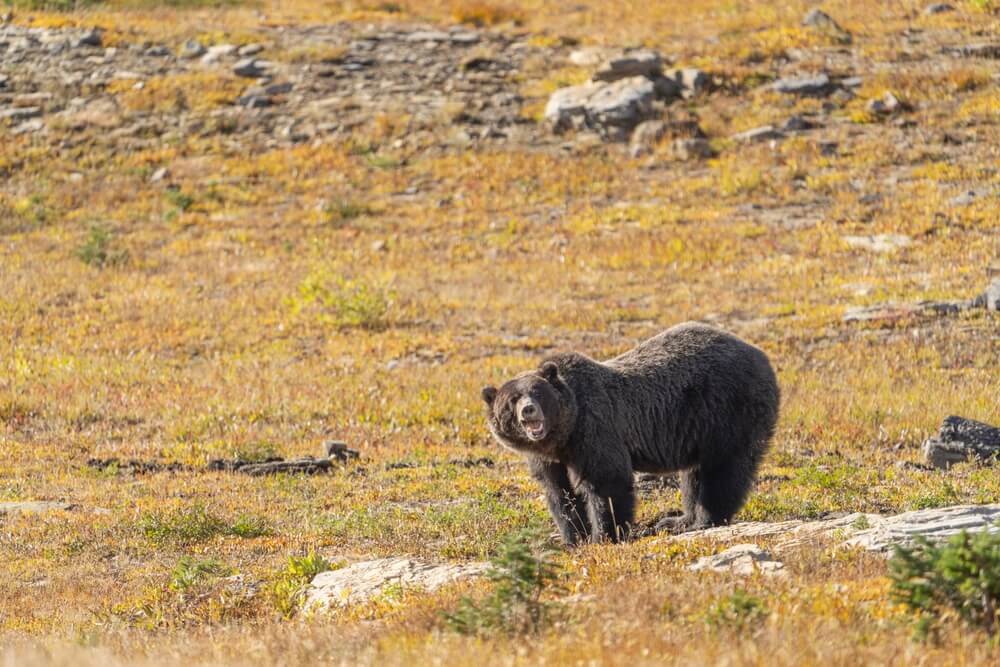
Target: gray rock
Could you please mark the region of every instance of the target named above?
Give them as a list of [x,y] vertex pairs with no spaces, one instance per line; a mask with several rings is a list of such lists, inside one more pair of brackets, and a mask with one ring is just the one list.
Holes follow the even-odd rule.
[[674,79],[680,87],[685,98],[690,98],[708,89],[710,81],[708,75],[702,70],[695,68],[680,68],[669,71],[667,75]]
[[39,132],[45,128],[44,122],[39,117],[34,119],[23,122],[16,126],[11,130],[12,134],[17,135]]
[[653,51],[644,50],[640,51],[627,52],[623,54],[609,59],[593,74],[592,79],[596,81],[612,82],[627,78],[639,76],[652,77],[660,73],[662,62],[660,54]]
[[995,278],[988,287],[985,292],[974,300],[974,305],[978,307],[983,307],[991,311],[1000,311],[1000,278]]
[[860,76],[855,76],[842,79],[839,82],[842,87],[851,89],[860,87],[863,83],[864,79]]
[[266,61],[259,60],[252,58],[244,58],[236,62],[233,67],[233,73],[239,76],[247,78],[257,78],[262,76],[270,69],[270,64]]
[[237,47],[231,44],[221,44],[209,47],[201,58],[201,62],[205,64],[212,64],[217,62],[226,57],[232,56],[236,53]]
[[169,171],[166,167],[162,167],[153,172],[150,178],[150,182],[153,183],[159,182],[165,180],[169,175]]
[[947,3],[934,3],[925,7],[923,11],[923,15],[935,15],[955,11],[955,7]]
[[908,246],[913,242],[911,236],[896,234],[878,234],[874,235],[846,235],[841,238],[852,248],[858,248],[880,253],[890,252],[900,248]]
[[206,54],[207,50],[201,43],[196,40],[192,39],[183,43],[178,54],[181,58],[188,59],[198,58]]
[[24,107],[20,108],[7,109],[0,111],[0,121],[5,121],[15,123],[34,118],[36,118],[42,114],[40,107]]
[[14,95],[11,102],[14,107],[40,107],[52,101],[54,94],[47,92],[36,92],[34,93],[25,93]]
[[478,43],[481,39],[479,34],[469,31],[451,32],[450,41],[453,44],[464,46],[472,45]]
[[675,79],[661,75],[657,75],[652,78],[657,99],[668,102],[678,98],[682,96],[684,91]]
[[79,36],[75,43],[75,46],[80,47],[99,47],[102,43],[102,37],[101,32],[97,29],[90,29]]
[[811,130],[817,127],[817,123],[798,115],[794,115],[790,117],[782,124],[780,129],[785,132],[798,132]]
[[762,127],[754,128],[731,136],[731,138],[736,141],[746,143],[755,143],[776,140],[780,140],[785,138],[785,134],[770,124]]
[[886,92],[883,97],[870,100],[865,108],[871,113],[879,115],[890,115],[905,110],[906,106],[891,92]]
[[633,77],[609,83],[591,83],[557,90],[549,99],[544,114],[547,121],[551,123],[557,132],[573,127],[593,129],[609,139],[623,141],[628,138],[629,133],[641,122],[653,116],[653,103],[656,91],[653,82],[643,77]]
[[994,463],[1000,453],[1000,429],[981,422],[957,416],[948,416],[943,422],[937,434],[923,443],[922,449],[926,462],[937,468],[947,469],[956,463],[972,460],[977,460],[986,464]]
[[851,34],[843,28],[829,15],[816,7],[807,13],[803,19],[802,25],[812,28],[829,36],[842,43],[849,44],[852,40]]
[[165,46],[161,45],[155,45],[148,48],[144,53],[145,56],[150,57],[167,57],[171,55],[171,51]]
[[979,197],[977,192],[970,190],[950,199],[949,204],[953,206],[967,206],[975,202]]
[[264,45],[257,43],[252,43],[241,46],[237,49],[237,54],[241,57],[247,57],[256,55],[264,50]]
[[272,101],[269,96],[258,94],[244,94],[237,99],[237,103],[241,106],[251,109],[264,108],[272,105]]
[[319,573],[312,581],[306,593],[305,608],[320,611],[361,603],[376,597],[384,591],[387,586],[419,589],[427,591],[433,591],[447,584],[484,574],[487,568],[486,563],[450,564],[433,564],[405,557],[393,557],[356,563],[345,568]]
[[451,40],[451,36],[449,33],[440,31],[416,31],[405,36],[405,41],[413,43],[442,42],[446,42]]
[[748,576],[758,572],[767,575],[785,575],[784,564],[771,556],[771,554],[752,543],[746,543],[732,546],[717,554],[710,556],[703,557],[687,568],[692,571],[728,572],[741,576]]
[[6,88],[9,80],[9,77],[5,75],[1,74],[0,75],[0,89],[2,89]]
[[825,74],[818,75],[783,78],[771,84],[770,88],[778,93],[806,96],[824,96],[830,94],[835,88],[829,77]]
[[50,501],[23,501],[21,502],[0,502],[0,516],[16,514],[35,514],[56,511],[68,511],[74,509],[76,506],[70,503]]
[[574,65],[580,67],[596,67],[610,58],[610,50],[602,47],[584,47],[586,48],[577,49],[571,52],[568,57],[569,62]]
[[681,138],[674,141],[672,148],[675,157],[680,160],[685,161],[700,159],[707,159],[714,156],[714,152],[708,140],[703,138]]
[[946,52],[962,57],[973,58],[1000,59],[1000,43],[978,43],[948,48],[947,47]]
[[653,152],[658,142],[666,135],[669,130],[668,124],[661,120],[650,120],[640,123],[634,130],[631,137],[629,151],[632,157],[638,157],[649,154]]

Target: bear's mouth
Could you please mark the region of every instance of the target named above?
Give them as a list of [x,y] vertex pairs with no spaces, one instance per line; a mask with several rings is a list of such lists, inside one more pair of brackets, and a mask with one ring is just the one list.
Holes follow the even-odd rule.
[[544,420],[526,420],[521,423],[525,433],[530,440],[537,441],[544,439],[547,434],[547,431]]

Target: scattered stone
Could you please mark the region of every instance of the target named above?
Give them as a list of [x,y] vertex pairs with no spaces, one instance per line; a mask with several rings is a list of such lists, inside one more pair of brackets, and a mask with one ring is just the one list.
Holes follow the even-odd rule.
[[192,39],[183,43],[178,54],[181,58],[188,59],[198,58],[206,54],[206,49],[199,41]]
[[672,78],[661,75],[657,75],[652,78],[657,99],[668,102],[683,96],[683,88]]
[[981,422],[957,416],[948,416],[943,422],[937,435],[925,441],[922,448],[927,463],[941,469],[948,469],[956,463],[974,460],[984,463],[994,463],[1000,455],[1000,429]]
[[133,459],[125,460],[114,458],[101,459],[97,458],[90,458],[86,463],[87,467],[103,472],[136,475],[149,474],[163,472],[178,472],[191,470],[191,467],[177,462],[165,463]]
[[979,198],[979,194],[976,191],[970,190],[950,199],[949,204],[953,206],[967,206],[975,202]]
[[675,157],[680,160],[686,161],[711,158],[715,154],[708,140],[703,138],[681,138],[674,141],[672,148]]
[[241,46],[237,49],[237,54],[241,57],[248,57],[256,55],[264,50],[264,45],[257,43],[252,43]]
[[37,118],[23,122],[16,126],[11,131],[13,135],[18,135],[37,132],[42,130],[46,127],[44,123],[41,119]]
[[480,37],[477,33],[469,31],[465,31],[461,32],[455,32],[450,35],[450,41],[454,44],[464,46],[468,46],[476,44],[480,41]]
[[209,47],[201,58],[201,62],[205,64],[212,64],[217,62],[223,58],[233,55],[237,50],[237,46],[230,44],[221,44]]
[[0,75],[0,89],[2,89],[6,88],[9,80],[9,77],[5,75],[1,74]]
[[75,46],[80,47],[100,47],[102,43],[102,37],[101,32],[97,29],[90,29],[82,34],[76,41]]
[[580,67],[594,67],[598,66],[609,59],[609,50],[601,47],[587,47],[575,50],[571,52],[568,58],[569,62],[574,65]]
[[306,593],[306,608],[320,611],[364,602],[377,596],[388,586],[421,589],[427,591],[433,591],[447,584],[484,574],[488,566],[484,563],[452,564],[434,564],[405,557],[393,557],[356,563],[345,568],[319,573],[312,581]]
[[890,115],[905,110],[909,110],[909,106],[901,101],[892,92],[886,92],[883,97],[870,100],[865,108],[871,113],[878,115]]
[[0,516],[18,514],[36,514],[54,511],[67,511],[75,509],[77,506],[70,503],[51,501],[16,501],[14,502],[0,502]]
[[843,44],[848,44],[852,42],[852,37],[850,33],[842,27],[829,15],[816,7],[807,13],[803,19],[802,25],[816,30],[833,38],[837,41]]
[[253,58],[245,58],[236,62],[233,68],[233,73],[240,77],[251,78],[258,78],[265,74],[268,70],[270,65],[267,61],[258,60]]
[[12,105],[19,108],[36,107],[42,107],[53,99],[52,93],[46,92],[37,92],[35,93],[25,93],[14,95],[11,101]]
[[879,234],[875,235],[848,235],[841,237],[851,248],[858,248],[880,253],[889,252],[911,245],[912,241],[911,237],[906,235],[894,234]]
[[346,442],[333,440],[327,440],[322,445],[322,450],[325,456],[330,459],[336,459],[344,462],[359,458],[360,454],[358,451],[349,448]]
[[652,153],[661,139],[669,132],[669,126],[664,120],[650,120],[641,123],[636,127],[632,134],[629,151],[632,157],[638,157]]
[[771,84],[770,88],[778,93],[806,96],[826,96],[833,92],[836,87],[831,81],[828,75],[824,74],[783,78]]
[[171,51],[165,46],[161,45],[155,45],[148,48],[143,54],[149,57],[167,57],[171,55]]
[[688,98],[692,97],[708,89],[710,82],[708,75],[702,70],[694,68],[679,68],[668,72],[667,76],[672,78],[681,88],[683,97]]
[[744,143],[756,143],[768,141],[774,141],[784,139],[786,135],[781,131],[771,125],[768,125],[756,128],[732,135],[731,139]]
[[660,54],[653,51],[645,50],[629,52],[608,60],[592,75],[592,80],[597,81],[612,82],[628,78],[641,76],[651,78],[660,73],[662,62]]
[[839,83],[842,87],[851,89],[858,88],[863,85],[864,77],[856,76],[841,79]]
[[703,557],[687,568],[692,571],[728,572],[741,576],[749,576],[757,572],[768,575],[784,575],[784,564],[780,561],[775,559],[768,553],[754,543],[736,544],[715,555]]
[[841,517],[811,521],[793,520],[772,523],[762,522],[746,522],[657,538],[670,541],[688,541],[696,539],[712,539],[722,541],[775,538],[774,551],[779,551],[824,539],[834,539],[839,545],[862,548],[869,551],[886,552],[895,544],[908,544],[917,534],[938,542],[966,529],[969,533],[987,530],[998,530],[994,525],[1000,518],[1000,504],[985,505],[964,505],[908,512],[891,516],[861,513],[853,513]]
[[405,38],[405,41],[413,43],[433,43],[446,42],[451,40],[451,34],[439,31],[419,31],[408,34]]
[[1000,278],[995,278],[984,293],[978,296],[973,302],[973,306],[985,308],[990,311],[996,311],[1000,312]]
[[270,106],[272,102],[270,96],[255,94],[244,94],[237,99],[237,103],[241,106],[250,109],[264,108]]
[[971,58],[1000,59],[1000,43],[980,43],[946,48],[945,52],[961,57]]
[[165,180],[169,176],[169,172],[166,167],[162,167],[153,172],[150,178],[150,182],[153,183],[159,182]]
[[557,132],[573,128],[594,130],[610,140],[624,141],[639,123],[653,116],[653,103],[656,91],[653,83],[645,77],[632,77],[609,83],[592,83],[559,89],[549,98],[544,116]]
[[25,107],[21,108],[16,108],[0,110],[0,122],[5,121],[15,123],[34,118],[39,116],[43,113],[39,107]]
[[786,120],[782,125],[780,129],[785,132],[797,132],[806,131],[814,129],[818,126],[817,123],[811,121],[799,115],[793,115]]
[[951,5],[947,3],[934,3],[925,7],[923,11],[923,15],[935,15],[955,11],[955,8]]

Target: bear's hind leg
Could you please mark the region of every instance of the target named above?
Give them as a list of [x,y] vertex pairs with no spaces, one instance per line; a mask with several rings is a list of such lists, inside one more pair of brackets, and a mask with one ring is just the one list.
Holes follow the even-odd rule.
[[749,457],[737,457],[723,464],[699,470],[699,490],[694,522],[690,525],[689,529],[695,529],[728,524],[732,518],[742,507],[753,485],[757,466],[755,461]]
[[698,468],[687,469],[678,473],[679,485],[681,491],[683,512],[681,516],[666,517],[657,522],[655,532],[679,533],[689,529],[697,520],[697,511],[700,493],[699,472]]

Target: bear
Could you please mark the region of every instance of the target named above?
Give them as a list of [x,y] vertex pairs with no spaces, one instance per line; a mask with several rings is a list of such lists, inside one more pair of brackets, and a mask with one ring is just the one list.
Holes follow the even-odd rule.
[[727,524],[745,502],[776,427],[780,401],[778,381],[766,353],[737,337],[707,324],[687,322],[668,329],[614,358],[601,363],[579,353],[565,353],[545,358],[537,369],[523,373],[499,387],[485,386],[481,395],[487,406],[489,431],[502,446],[524,455],[533,477],[544,487],[546,501],[563,541],[570,547],[584,542],[619,541],[631,536],[635,518],[634,472],[679,473],[683,515],[662,519],[654,530],[674,533]]

